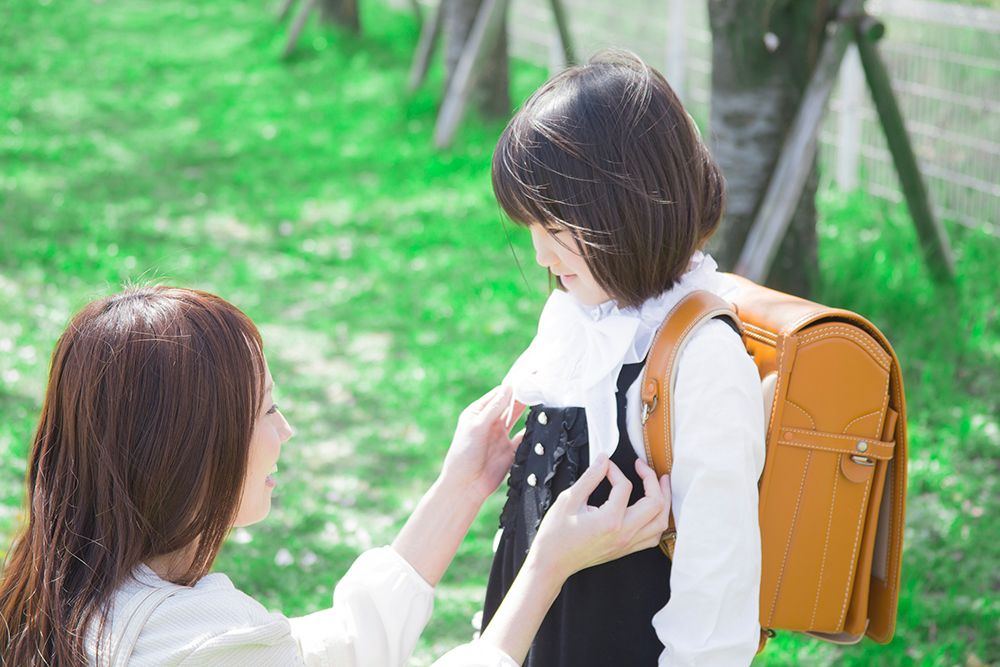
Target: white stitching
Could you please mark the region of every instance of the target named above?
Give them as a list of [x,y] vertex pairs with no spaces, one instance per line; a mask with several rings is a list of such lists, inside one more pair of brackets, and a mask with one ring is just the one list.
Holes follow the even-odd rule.
[[855,328],[844,326],[829,326],[817,331],[801,335],[800,340],[800,345],[804,345],[820,339],[841,335],[859,344],[871,354],[879,365],[884,369],[891,365],[891,359],[884,349],[874,344],[872,338]]
[[783,581],[784,570],[788,560],[788,554],[797,521],[798,512],[803,494],[804,486],[811,460],[812,451],[808,451],[801,481],[799,493],[796,502],[796,506],[793,515],[792,524],[789,528],[785,551],[778,577],[769,617],[767,621],[768,626],[773,623],[776,605],[780,592]]
[[874,415],[879,415],[880,411],[876,410],[860,416],[853,419],[842,429],[842,433],[846,433],[848,428],[856,422],[871,416]]
[[[776,409],[779,402],[779,396],[784,392],[787,396],[787,389],[780,384],[782,376],[783,365],[787,345],[781,345],[776,348],[778,352],[777,365],[776,364],[777,371],[774,394],[771,404],[771,408],[769,420],[767,424],[771,432],[776,433],[780,425],[776,423],[775,419]],[[770,433],[765,433],[765,445],[770,438]]]
[[[803,429],[795,427],[785,427],[781,430],[795,433],[799,433],[808,436],[819,436],[832,439],[856,441],[860,436],[838,434],[813,430]],[[867,438],[879,443],[887,442],[874,438]]]
[[[851,451],[820,446],[807,443],[803,443],[779,439],[777,444],[813,450],[819,450],[831,452],[839,454],[851,454],[855,452]],[[880,454],[876,451],[868,451],[861,455],[882,460],[888,460],[892,458],[892,454]]]
[[823,576],[827,557],[834,510],[836,506],[836,499],[837,485],[839,477],[839,457],[835,457],[834,479],[831,503],[829,508],[828,519],[823,555],[817,584],[817,588],[813,611],[810,623],[810,628],[815,628],[815,619],[822,590]]
[[785,402],[796,408],[801,412],[809,419],[814,431],[817,428],[815,422],[810,414],[803,408],[794,402],[787,398],[786,397]]
[[855,342],[867,350],[881,368],[885,368],[890,365],[891,361],[886,354],[884,349],[872,344],[872,340],[870,337],[862,336],[860,332],[854,329],[846,327],[829,327],[822,330],[802,335],[800,341],[803,345],[808,344],[814,341],[837,336],[842,336]]

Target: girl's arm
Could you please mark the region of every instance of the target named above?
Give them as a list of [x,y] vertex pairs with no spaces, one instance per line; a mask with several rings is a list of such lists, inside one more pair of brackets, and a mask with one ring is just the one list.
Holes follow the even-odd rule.
[[764,457],[764,415],[758,372],[738,337],[724,323],[709,323],[692,338],[679,362],[675,394],[675,431],[671,477],[677,538],[670,578],[671,598],[665,607],[653,617],[653,626],[665,647],[658,664],[662,667],[684,667],[691,665],[728,667],[751,664],[759,641],[760,542],[757,512],[757,483]]

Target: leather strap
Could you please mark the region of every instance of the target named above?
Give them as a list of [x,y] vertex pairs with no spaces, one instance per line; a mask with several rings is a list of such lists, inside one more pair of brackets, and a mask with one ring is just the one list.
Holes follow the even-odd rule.
[[[702,324],[714,318],[727,318],[742,336],[742,326],[733,306],[718,296],[706,291],[695,291],[683,298],[666,316],[653,341],[642,376],[641,390],[643,433],[647,460],[658,476],[670,473],[672,468],[672,448],[673,406],[671,395],[676,382],[677,362],[692,333]],[[672,559],[676,533],[674,517],[671,511],[668,529],[661,540],[660,548]]]
[[[727,318],[742,337],[743,327],[734,306],[716,295],[706,291],[696,291],[686,296],[666,316],[652,344],[642,377],[641,398],[643,405],[643,434],[647,460],[659,476],[670,474],[672,467],[672,450],[673,404],[671,397],[676,381],[677,362],[691,335],[704,323],[716,318]],[[668,529],[661,539],[660,548],[672,560],[676,536],[675,520],[671,510]],[[761,628],[757,653],[762,652],[773,630]]]

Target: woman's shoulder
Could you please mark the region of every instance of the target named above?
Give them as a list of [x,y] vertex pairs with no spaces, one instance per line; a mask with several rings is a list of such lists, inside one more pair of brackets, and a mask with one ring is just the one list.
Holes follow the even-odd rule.
[[[227,576],[217,573],[208,575],[193,586],[179,586],[163,580],[142,566],[116,593],[105,636],[118,643],[133,635],[135,644],[129,665],[152,665],[185,664],[209,648],[217,656],[216,647],[221,643],[236,649],[241,645],[271,645],[292,642],[289,622],[283,615],[269,612],[258,602],[235,587]],[[153,603],[141,612],[142,605],[147,599]],[[139,627],[128,628],[137,622]]]

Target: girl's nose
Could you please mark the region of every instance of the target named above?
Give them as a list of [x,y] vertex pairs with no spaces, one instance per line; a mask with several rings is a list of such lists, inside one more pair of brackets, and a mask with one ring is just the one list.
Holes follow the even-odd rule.
[[537,225],[531,225],[530,229],[532,241],[535,251],[536,263],[545,268],[551,268],[557,261],[557,257],[551,248],[552,238],[544,229]]

